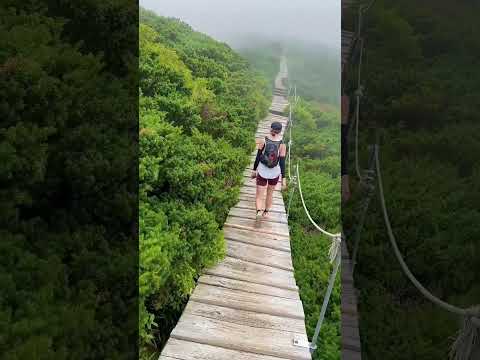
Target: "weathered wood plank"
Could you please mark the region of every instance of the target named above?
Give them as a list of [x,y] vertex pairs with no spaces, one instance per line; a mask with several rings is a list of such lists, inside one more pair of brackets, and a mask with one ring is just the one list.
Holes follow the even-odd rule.
[[[241,200],[234,206],[237,208],[250,209],[255,211],[256,209],[256,207],[255,202],[249,201]],[[285,214],[285,209],[283,205],[276,205],[274,204],[270,210],[270,212],[276,212]]]
[[264,265],[275,267],[293,272],[293,268],[290,253],[258,246],[235,241],[231,240],[227,240],[227,255],[236,258]]
[[[281,357],[296,360],[301,359],[310,360],[310,355],[308,349],[292,345],[293,341],[294,333],[267,329],[259,329],[247,326],[229,323],[184,313],[171,335],[173,338],[221,347],[234,350],[250,352],[258,354]],[[269,342],[264,340],[269,338]]]
[[264,265],[253,263],[238,259],[232,258],[227,256],[222,262],[211,268],[205,271],[206,274],[219,276],[232,279],[277,287],[290,290],[299,291],[292,272]]
[[[240,193],[243,194],[248,194],[252,196],[256,196],[256,188],[248,187],[245,186],[240,189]],[[278,192],[274,191],[273,194],[273,198],[282,199],[283,199],[281,192]]]
[[224,226],[224,231],[225,237],[230,238],[234,240],[238,240],[242,239],[242,236],[251,238],[255,240],[260,239],[271,240],[276,241],[281,240],[289,242],[289,236],[284,234],[266,233],[259,232],[254,229],[249,229],[232,226],[227,223]]
[[[229,213],[229,216],[233,216],[240,217],[248,219],[256,219],[256,210],[254,209],[244,209],[236,207],[232,208]],[[273,212],[272,212],[268,214],[268,217],[263,218],[259,221],[266,221],[282,223],[287,224],[288,222],[287,218],[285,213]]]
[[290,242],[288,238],[283,237],[274,235],[258,233],[253,231],[244,230],[236,228],[224,227],[224,233],[225,239],[229,240],[229,239],[246,244],[250,244],[267,248],[273,249],[290,253]]
[[[244,193],[240,193],[239,198],[239,200],[247,201],[252,203],[255,204],[255,195]],[[274,197],[272,200],[272,205],[277,205],[284,206],[284,204],[283,199],[278,198]]]
[[272,329],[301,334],[305,332],[305,328],[304,321],[301,319],[287,318],[282,316],[278,316],[257,312],[240,310],[222,306],[212,305],[201,303],[202,302],[190,301],[184,311],[190,314],[226,322],[258,328]]
[[280,297],[283,298],[298,300],[300,299],[298,292],[291,290],[283,289],[276,287],[237,280],[230,279],[217,276],[207,275],[202,275],[197,282],[201,283],[221,287],[234,290],[239,290],[256,294],[261,294]]
[[361,353],[357,352],[359,351],[354,351],[347,349],[342,348],[341,353],[341,359],[344,360],[361,360]]
[[288,318],[304,320],[304,316],[302,304],[300,300],[289,299],[260,294],[255,294],[239,290],[235,290],[204,284],[198,284],[191,296],[191,300],[198,302],[240,310],[272,315]]
[[278,223],[274,223],[260,220],[245,219],[237,217],[229,216],[227,219],[226,223],[243,227],[247,229],[251,229],[269,233],[282,235],[289,236],[289,229],[287,224]]
[[173,359],[180,360],[278,360],[278,357],[273,357],[251,353],[233,350],[215,346],[171,338],[168,342],[163,351],[160,360],[164,359],[169,360]]

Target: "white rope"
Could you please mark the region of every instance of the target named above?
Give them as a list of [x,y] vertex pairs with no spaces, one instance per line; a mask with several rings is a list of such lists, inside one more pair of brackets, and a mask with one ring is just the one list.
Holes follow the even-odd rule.
[[291,180],[291,156],[292,136],[292,128],[293,124],[292,119],[292,108],[290,105],[289,114],[289,123],[288,121],[289,133],[288,152],[288,161],[287,159],[288,165],[288,178],[290,182]]
[[361,182],[362,178],[359,165],[358,146],[359,127],[360,99],[363,94],[361,87],[361,72],[363,53],[363,41],[361,38],[360,43],[360,56],[358,70],[357,85],[357,89],[355,93],[356,99],[356,108],[355,113],[356,117],[355,122],[356,129],[355,134],[355,167],[356,173]]
[[318,230],[324,234],[332,238],[338,237],[342,234],[338,233],[334,234],[327,231],[323,229],[318,225],[315,222],[311,217],[305,203],[301,187],[301,182],[299,172],[299,167],[297,163],[296,167],[296,171],[298,184],[299,191],[301,198],[303,206],[307,216],[311,222],[317,229]]
[[375,152],[375,160],[380,198],[383,215],[389,238],[395,253],[396,257],[400,264],[403,271],[413,284],[421,293],[426,298],[443,309],[450,312],[464,317],[464,322],[463,327],[453,345],[450,356],[458,360],[470,360],[470,355],[474,348],[480,346],[480,327],[476,326],[480,323],[480,307],[462,308],[450,304],[440,299],[427,290],[415,277],[411,272],[404,260],[397,245],[391,226],[385,203],[378,153],[378,146]]

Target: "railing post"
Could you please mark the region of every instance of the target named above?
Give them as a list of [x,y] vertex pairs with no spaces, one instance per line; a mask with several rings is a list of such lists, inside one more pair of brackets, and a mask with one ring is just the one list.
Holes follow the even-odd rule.
[[318,321],[316,327],[314,335],[310,344],[310,351],[312,355],[318,347],[316,345],[320,331],[325,315],[333,288],[338,271],[341,261],[341,249],[339,249],[336,255],[334,264],[332,272],[331,272],[327,289],[323,302],[322,307]]
[[[291,204],[296,187],[296,177],[295,175],[292,179],[291,184],[294,186],[290,189],[289,194],[289,198],[287,210],[287,221],[289,217]],[[289,185],[290,187],[290,184]]]

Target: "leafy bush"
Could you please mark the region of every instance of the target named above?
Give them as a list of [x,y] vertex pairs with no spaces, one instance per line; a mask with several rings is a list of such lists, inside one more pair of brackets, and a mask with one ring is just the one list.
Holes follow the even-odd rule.
[[[136,54],[127,51],[137,40],[135,17],[138,8],[124,4],[122,12],[111,15],[123,25],[120,30],[102,16],[91,18],[88,27],[82,26],[82,34],[78,34],[73,13],[89,13],[104,14],[117,7],[111,2],[80,1],[58,8],[53,1],[20,2],[7,0],[0,7],[0,117],[2,121],[0,128],[0,239],[0,286],[2,294],[0,298],[0,351],[3,359],[81,359],[104,358],[127,359],[137,354],[137,307],[135,303],[137,292],[137,247],[135,226],[137,209],[135,137],[137,86],[124,76],[127,68],[135,63]],[[87,35],[93,27],[99,34],[112,38],[108,54],[102,54],[94,40]]]
[[243,172],[254,146],[254,134],[259,118],[265,116],[269,101],[264,80],[249,67],[248,63],[227,46],[193,30],[178,20],[164,18],[142,9],[140,31],[140,161],[139,165],[140,219],[140,309],[141,358],[147,358],[154,351],[161,348],[171,332],[203,269],[214,264],[224,256],[225,250],[222,227],[229,209],[237,202]]
[[[381,168],[390,220],[401,251],[410,269],[423,285],[445,301],[462,306],[478,304],[480,275],[478,231],[479,171],[479,127],[477,122],[480,100],[478,66],[474,60],[480,53],[474,29],[479,28],[476,16],[479,6],[471,2],[424,1],[421,5],[411,0],[400,0],[395,3],[380,1],[371,10],[365,27],[367,64],[362,68],[367,96],[362,101],[361,124],[379,128]],[[452,337],[458,329],[457,319],[426,300],[403,274],[390,246],[378,200],[374,199],[371,204],[363,231],[356,269],[356,283],[360,291],[361,334],[363,351],[369,359],[447,359]],[[357,220],[357,198],[344,211],[345,228],[353,228]],[[366,145],[372,141],[360,125],[360,165],[367,163]]]

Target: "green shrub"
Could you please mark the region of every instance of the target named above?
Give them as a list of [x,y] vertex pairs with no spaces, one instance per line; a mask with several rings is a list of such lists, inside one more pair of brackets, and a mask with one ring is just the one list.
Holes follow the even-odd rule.
[[252,71],[244,60],[225,45],[192,30],[180,21],[160,17],[142,9],[140,32],[140,158],[139,165],[140,217],[140,333],[141,358],[146,358],[163,346],[176,322],[203,269],[213,265],[225,255],[225,245],[221,229],[229,210],[237,201],[243,172],[254,146],[254,134],[259,118],[265,115],[269,103],[264,80]]

